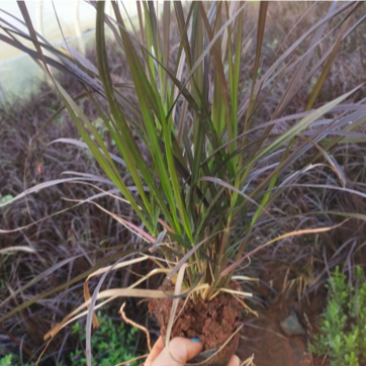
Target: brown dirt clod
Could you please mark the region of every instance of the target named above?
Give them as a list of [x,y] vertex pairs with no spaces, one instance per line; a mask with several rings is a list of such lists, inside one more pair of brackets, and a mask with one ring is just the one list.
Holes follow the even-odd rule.
[[[177,310],[177,314],[181,313],[174,325],[172,331],[172,337],[199,338],[203,345],[203,352],[216,349],[223,345],[235,331],[242,314],[242,306],[231,294],[220,294],[211,301],[207,303],[200,297],[193,301],[190,299],[184,304],[184,299],[180,299]],[[160,325],[160,331],[163,338],[166,334],[172,303],[171,299],[166,298],[164,299],[154,299],[149,302],[149,310],[156,318]],[[226,365],[237,348],[239,340],[239,334],[237,334],[228,344],[225,348],[203,365],[210,366],[219,366]],[[171,282],[165,281],[160,288],[169,291],[174,290],[174,286]],[[202,358],[195,358],[193,362],[202,362]],[[231,287],[237,289],[238,284],[232,283]]]

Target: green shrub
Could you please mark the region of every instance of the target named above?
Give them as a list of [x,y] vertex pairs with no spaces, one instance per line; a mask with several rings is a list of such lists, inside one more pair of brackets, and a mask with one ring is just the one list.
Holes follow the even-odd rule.
[[314,340],[310,347],[311,352],[319,356],[329,355],[331,366],[357,366],[366,361],[366,284],[363,278],[363,271],[361,267],[357,267],[356,272],[357,286],[347,284],[346,276],[339,272],[338,266],[328,282],[329,292],[329,296],[327,306],[321,317],[320,328],[323,333],[315,335]]
[[[99,313],[98,316],[101,326],[92,334],[91,343],[91,347],[93,358],[93,365],[104,366],[116,365],[134,358],[137,356],[134,351],[138,329],[136,328],[130,328],[129,330],[123,322],[117,323],[108,318],[102,318]],[[70,365],[75,366],[82,366],[87,364],[83,348],[79,345],[74,352],[70,352]],[[72,334],[79,334],[80,340],[84,343],[86,336],[85,329],[78,323],[73,325]],[[137,362],[131,362],[129,366],[137,366]]]
[[22,363],[18,355],[12,354],[8,354],[1,358],[0,359],[0,366],[31,366],[31,364],[29,363]]
[[[96,329],[91,338],[91,347],[93,359],[93,365],[98,366],[113,366],[137,357],[134,349],[138,330],[137,328],[132,328],[128,329],[124,322],[116,323],[109,318],[101,317],[99,313],[100,328]],[[69,358],[68,366],[83,366],[87,364],[83,346],[85,343],[86,334],[84,328],[80,323],[75,323],[72,329],[72,333],[79,336],[80,341],[76,343],[76,347],[74,351],[70,353]],[[34,363],[21,363],[19,356],[12,354],[8,354],[0,359],[0,366],[30,366]],[[128,366],[137,366],[138,362],[131,362]],[[58,364],[58,366],[62,366],[65,364]]]

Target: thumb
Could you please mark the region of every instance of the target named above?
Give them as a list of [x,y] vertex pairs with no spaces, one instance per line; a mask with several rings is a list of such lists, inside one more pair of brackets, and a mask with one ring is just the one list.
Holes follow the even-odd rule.
[[201,352],[202,348],[202,344],[185,338],[173,338],[160,354],[154,361],[152,365],[155,366],[179,366],[185,363]]

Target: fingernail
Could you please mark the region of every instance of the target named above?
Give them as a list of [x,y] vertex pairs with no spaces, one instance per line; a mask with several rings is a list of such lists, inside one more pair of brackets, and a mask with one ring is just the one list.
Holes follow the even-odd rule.
[[192,341],[198,343],[200,343],[201,342],[199,338],[191,338]]

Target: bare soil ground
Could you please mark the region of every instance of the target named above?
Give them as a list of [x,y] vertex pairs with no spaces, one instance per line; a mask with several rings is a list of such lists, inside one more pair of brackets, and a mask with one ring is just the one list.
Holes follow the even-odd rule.
[[[320,365],[329,366],[328,360],[315,358],[307,351],[307,345],[311,338],[313,332],[317,330],[318,317],[325,305],[326,299],[326,292],[322,288],[316,294],[312,294],[299,300],[296,291],[286,291],[286,280],[285,272],[281,269],[281,265],[274,263],[266,265],[268,270],[261,277],[262,280],[273,285],[270,290],[267,286],[261,285],[256,289],[258,295],[263,301],[263,307],[258,309],[258,317],[252,317],[246,320],[242,333],[240,345],[237,353],[242,359],[246,359],[253,354],[255,355],[254,362],[256,366],[316,366]],[[292,313],[295,313],[305,331],[305,335],[295,335],[289,336],[283,333],[280,323]]]

